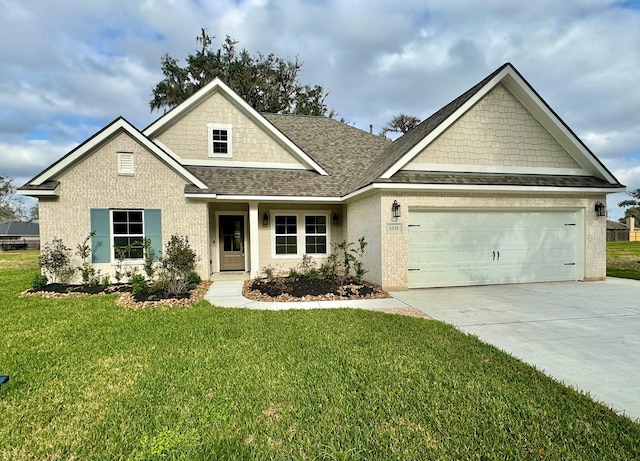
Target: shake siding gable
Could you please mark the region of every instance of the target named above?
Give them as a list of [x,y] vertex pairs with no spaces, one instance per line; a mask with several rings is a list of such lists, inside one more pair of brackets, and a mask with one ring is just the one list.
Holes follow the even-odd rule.
[[226,160],[236,162],[258,162],[264,164],[295,164],[303,167],[302,163],[267,133],[251,118],[220,93],[215,93],[187,112],[171,125],[154,137],[188,164],[190,161],[210,161],[208,139],[208,124],[228,125],[232,127],[231,147],[233,154],[228,158],[215,158],[220,164]]
[[579,169],[579,165],[540,123],[503,85],[499,84],[441,135],[430,144],[409,163],[416,170],[422,164],[476,165],[504,167]]

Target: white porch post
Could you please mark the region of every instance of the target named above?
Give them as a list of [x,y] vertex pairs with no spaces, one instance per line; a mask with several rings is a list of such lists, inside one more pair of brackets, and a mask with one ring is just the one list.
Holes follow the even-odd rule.
[[259,227],[258,202],[249,202],[249,234],[250,238],[249,242],[250,248],[250,276],[253,278],[259,275],[260,270],[259,251]]

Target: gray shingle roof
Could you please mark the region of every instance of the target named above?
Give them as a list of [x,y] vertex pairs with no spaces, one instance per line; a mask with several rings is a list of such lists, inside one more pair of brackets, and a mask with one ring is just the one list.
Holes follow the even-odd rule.
[[23,222],[13,221],[15,222],[0,223],[0,237],[14,237],[39,236],[39,224],[35,222]]
[[273,114],[262,114],[265,118],[327,171],[330,175],[324,176],[313,171],[301,170],[254,169],[210,167],[187,167],[190,171],[210,187],[210,191],[203,191],[188,185],[184,191],[190,193],[202,193],[287,196],[324,196],[339,197],[349,192],[365,170],[391,142],[388,140],[326,117]]

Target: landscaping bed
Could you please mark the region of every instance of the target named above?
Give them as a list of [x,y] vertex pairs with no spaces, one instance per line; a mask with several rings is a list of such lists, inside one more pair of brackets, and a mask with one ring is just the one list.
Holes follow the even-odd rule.
[[271,302],[289,302],[368,299],[389,298],[389,294],[377,286],[364,282],[358,282],[352,279],[345,280],[335,277],[324,279],[312,279],[305,277],[274,277],[246,281],[243,288],[243,296],[253,300]]
[[48,284],[38,290],[30,289],[22,292],[20,296],[38,296],[46,298],[61,298],[68,297],[119,294],[117,305],[134,309],[164,306],[187,307],[203,299],[206,293],[211,285],[211,281],[202,281],[189,290],[177,296],[171,294],[166,292],[156,292],[153,299],[135,300],[132,292],[132,288],[131,284],[125,283],[114,284],[105,286],[99,285],[80,285],[56,283]]

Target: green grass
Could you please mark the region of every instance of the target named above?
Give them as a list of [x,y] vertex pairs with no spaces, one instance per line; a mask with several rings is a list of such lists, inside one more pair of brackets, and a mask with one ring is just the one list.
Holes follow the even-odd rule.
[[606,270],[607,276],[619,277],[640,280],[640,242],[607,242],[607,259]]
[[357,310],[322,310],[271,312],[216,308],[203,301],[190,309],[159,309],[133,312],[116,306],[114,296],[56,299],[18,297],[37,271],[35,256],[11,262],[21,268],[10,269],[5,254],[0,253],[0,373],[11,375],[11,381],[0,390],[0,460],[47,459],[342,459],[346,460],[371,459],[464,459],[627,460],[640,458],[640,426],[499,351],[440,322]]

